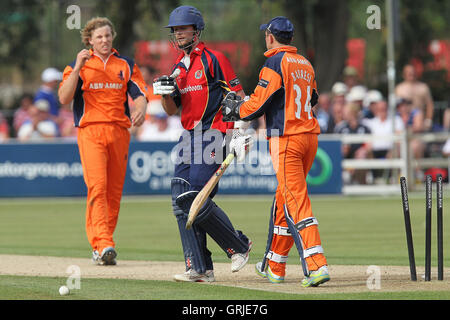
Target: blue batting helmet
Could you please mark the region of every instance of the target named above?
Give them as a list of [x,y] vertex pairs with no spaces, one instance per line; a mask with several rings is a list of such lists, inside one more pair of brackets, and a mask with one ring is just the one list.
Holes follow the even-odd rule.
[[205,26],[202,15],[199,10],[194,7],[190,6],[180,6],[172,11],[169,17],[169,22],[166,28],[171,28],[177,26],[190,25],[194,25],[197,30],[203,30]]

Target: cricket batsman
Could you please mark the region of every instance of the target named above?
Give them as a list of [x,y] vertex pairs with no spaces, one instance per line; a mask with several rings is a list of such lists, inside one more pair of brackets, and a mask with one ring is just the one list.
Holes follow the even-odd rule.
[[[181,109],[181,122],[184,130],[178,144],[187,146],[178,153],[171,185],[173,213],[177,221],[185,262],[185,272],[174,275],[174,280],[182,282],[215,282],[212,255],[207,246],[207,234],[217,243],[231,261],[231,271],[236,272],[243,268],[248,261],[252,242],[242,231],[235,229],[227,214],[212,200],[218,190],[217,184],[200,210],[192,228],[187,230],[186,225],[190,208],[197,195],[220,166],[223,161],[223,143],[227,130],[235,128],[234,124],[222,121],[221,105],[224,86],[239,95],[245,96],[241,85],[229,61],[223,53],[208,48],[200,39],[201,34],[205,27],[203,16],[197,8],[190,6],[181,6],[174,9],[169,16],[168,28],[174,45],[179,51],[179,55],[173,67],[171,76],[162,76],[153,82],[154,94],[161,95],[164,109],[170,115],[176,114]],[[250,142],[246,136],[236,133],[230,143],[230,148],[237,158],[244,158]],[[215,145],[214,149],[208,149]]]

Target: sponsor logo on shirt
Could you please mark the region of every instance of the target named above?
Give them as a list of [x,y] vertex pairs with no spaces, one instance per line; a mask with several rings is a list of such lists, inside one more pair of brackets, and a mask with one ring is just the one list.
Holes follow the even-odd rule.
[[190,85],[184,88],[180,89],[180,93],[183,94],[185,94],[189,92],[200,91],[203,89],[202,86],[203,85],[199,85],[191,86]]
[[122,89],[123,85],[122,83],[90,83],[89,85],[89,89]]

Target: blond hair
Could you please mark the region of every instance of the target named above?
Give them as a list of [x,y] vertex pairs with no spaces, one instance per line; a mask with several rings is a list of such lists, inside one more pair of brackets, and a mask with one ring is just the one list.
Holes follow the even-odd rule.
[[112,23],[108,18],[104,17],[96,17],[89,20],[81,31],[81,40],[83,44],[87,47],[91,47],[90,46],[89,40],[91,39],[93,31],[97,29],[105,26],[109,26],[110,27],[113,38],[114,39],[116,35],[116,33],[114,27]]

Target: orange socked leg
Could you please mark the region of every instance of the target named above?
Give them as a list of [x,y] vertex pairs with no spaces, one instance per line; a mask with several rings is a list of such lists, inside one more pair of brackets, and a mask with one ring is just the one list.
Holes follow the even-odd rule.
[[284,163],[287,144],[287,140],[282,137],[274,137],[270,139],[270,151],[274,170],[277,176],[278,185],[275,197],[276,204],[276,208],[274,220],[274,232],[271,245],[268,264],[272,273],[279,277],[284,277],[285,275],[286,263],[289,252],[294,242],[289,233],[283,210],[285,201],[284,192],[285,188],[284,169]]
[[100,253],[103,248],[114,245],[108,226],[108,207],[106,194],[108,153],[105,146],[101,127],[97,125],[92,125],[78,130],[78,142],[81,162],[83,169],[83,174],[87,189],[86,227],[87,237],[92,248]]
[[[312,165],[317,148],[317,135],[295,135],[297,136],[284,137],[278,138],[278,144],[279,154],[276,160],[278,164],[277,178],[279,183],[279,189],[277,189],[278,201],[277,205],[279,210],[283,210],[285,204],[285,213],[296,227],[301,229],[298,243],[302,247],[298,250],[306,257],[307,271],[315,270],[326,263],[317,227],[317,220],[313,217],[311,205],[307,190],[306,177]],[[281,241],[275,245],[278,252],[284,252],[292,247],[293,239]],[[280,215],[284,216],[280,211],[277,218],[281,219]],[[270,266],[276,268],[277,265],[269,263]],[[279,265],[277,270],[282,269]]]
[[283,207],[284,205],[284,200],[281,192],[278,192],[279,188],[277,188],[277,192],[275,197],[277,209],[274,213],[275,214],[274,221],[274,233],[272,237],[272,243],[268,257],[269,259],[269,266],[271,270],[276,276],[280,277],[284,277],[286,269],[286,264],[290,249],[291,249],[294,243],[293,239],[288,230],[288,226],[285,219]]
[[309,270],[313,271],[318,269],[322,266],[327,264],[323,251],[320,238],[317,219],[313,215],[311,203],[307,189],[306,178],[312,166],[317,151],[318,143],[317,135],[313,134],[304,134],[295,136],[296,144],[303,151],[301,159],[303,172],[302,175],[301,183],[295,182],[294,177],[299,174],[295,172],[293,165],[289,164],[287,168],[293,167],[293,169],[288,171],[291,178],[287,178],[289,188],[297,201],[294,203],[291,198],[288,206],[293,219],[296,224],[301,223],[301,228],[300,235],[302,240],[305,259]]
[[129,131],[125,128],[115,125],[113,125],[108,128],[109,142],[108,150],[109,150],[108,176],[107,192],[108,214],[108,224],[109,232],[112,236],[116,228],[120,209],[120,205],[126,173],[130,138]]

